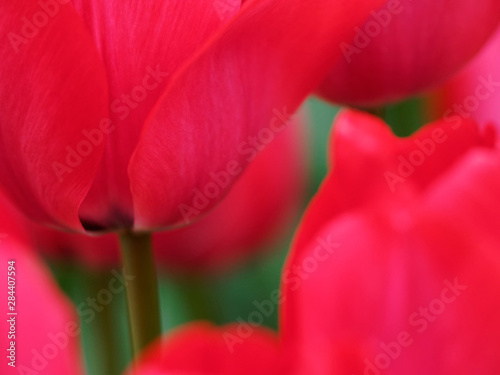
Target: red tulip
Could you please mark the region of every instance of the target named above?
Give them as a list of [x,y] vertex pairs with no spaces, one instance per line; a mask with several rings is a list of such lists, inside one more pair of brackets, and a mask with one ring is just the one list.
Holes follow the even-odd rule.
[[[245,146],[249,157],[256,157],[222,202],[205,216],[191,225],[165,232],[157,232],[153,236],[158,261],[173,270],[183,269],[189,271],[213,271],[218,270],[254,253],[279,236],[297,213],[304,188],[305,173],[304,126],[296,121],[273,141],[262,150],[250,145]],[[111,267],[120,262],[117,237],[113,234],[96,237],[53,230],[34,224],[32,230],[43,253],[58,258],[73,259],[94,267]]]
[[406,0],[387,0],[381,8],[375,8],[366,20],[356,28],[356,35],[333,47],[343,51],[343,56],[334,64],[329,76],[321,86],[318,91],[321,96],[336,103],[347,103],[359,106],[373,106],[395,101],[421,92],[442,83],[463,66],[475,55],[497,27],[500,17],[500,3],[495,0],[472,2],[468,0],[422,0],[418,1]]
[[[273,374],[377,375],[384,374],[497,374],[500,369],[499,350],[500,320],[496,311],[500,294],[500,235],[498,191],[500,187],[500,150],[494,146],[491,133],[483,137],[474,123],[465,121],[457,130],[442,121],[429,125],[410,138],[396,138],[381,120],[361,113],[346,110],[337,118],[333,139],[333,168],[305,215],[282,277],[283,294],[277,301],[283,303],[281,314],[281,343],[277,349],[266,343],[255,344],[266,331],[242,323],[230,329],[222,328],[216,332],[205,327],[193,326],[154,344],[140,363],[136,375],[192,372],[197,374],[234,373],[243,373],[269,363]],[[395,190],[385,178],[388,172],[397,174],[400,165],[413,166]],[[275,353],[273,358],[263,358],[262,352]],[[260,354],[247,356],[249,349]],[[414,165],[419,155],[421,163]]]
[[29,249],[30,243],[24,236],[22,228],[18,227],[15,218],[16,214],[0,196],[1,215],[0,220],[0,260],[2,276],[2,309],[3,315],[0,323],[2,355],[2,374],[40,374],[53,375],[82,374],[79,352],[79,321],[72,306],[59,290],[41,263]]
[[[334,167],[304,218],[295,246],[284,272],[286,302],[282,316],[283,340],[296,350],[297,373],[318,374],[444,374],[497,373],[500,368],[496,353],[500,350],[500,345],[495,338],[500,334],[500,320],[496,311],[500,293],[500,252],[500,230],[498,190],[500,186],[500,153],[489,136],[482,137],[474,124],[466,121],[457,129],[442,121],[434,123],[407,139],[397,139],[380,120],[355,112],[345,112],[337,119],[334,137]],[[395,185],[387,177],[390,172],[402,180]],[[357,172],[344,179],[348,170]]]
[[[238,1],[137,1],[126,3],[111,1],[20,0],[16,2],[4,2],[0,7],[0,31],[5,36],[0,47],[3,60],[0,69],[0,162],[3,185],[12,200],[34,220],[82,231],[83,227],[89,230],[124,228],[139,230],[150,230],[180,223],[199,192],[208,196],[208,204],[195,208],[202,213],[216,205],[247,164],[242,146],[251,137],[264,138],[281,129],[288,116],[321,81],[342,51],[324,48],[354,35],[353,27],[383,0],[338,1],[320,0],[315,2],[266,0],[245,2],[241,9]],[[224,173],[230,183],[214,187],[213,173]]]
[[500,112],[499,108],[500,98],[500,66],[498,62],[500,55],[500,31],[499,29],[476,58],[456,75],[433,93],[430,98],[429,105],[431,109],[431,115],[436,118],[442,118],[446,121],[455,124],[459,124],[465,119],[475,119],[481,127],[491,123],[500,129]]
[[223,334],[237,335],[238,325],[231,325],[220,329],[203,323],[196,323],[182,328],[175,332],[170,334],[162,341],[156,343],[146,351],[139,362],[135,371],[131,369],[127,374],[132,375],[192,374],[205,374],[230,375],[237,374],[246,375],[255,374],[272,375],[281,374],[286,365],[281,356],[277,338],[271,333],[264,329],[259,329],[246,339],[239,349],[233,353],[229,353]]

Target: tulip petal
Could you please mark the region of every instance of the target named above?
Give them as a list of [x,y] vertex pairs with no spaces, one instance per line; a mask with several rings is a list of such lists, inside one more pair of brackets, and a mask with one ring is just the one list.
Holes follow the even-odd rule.
[[[497,205],[500,201],[497,193],[500,188],[500,182],[496,172],[500,170],[500,158],[497,150],[487,150],[481,149],[470,153],[465,160],[453,168],[436,182],[431,190],[425,195],[424,208],[436,216],[458,223],[469,231],[478,230],[477,241],[482,242],[492,241],[491,236],[496,237],[500,226],[500,218]],[[452,196],[448,193],[453,190]]]
[[0,167],[3,187],[12,200],[30,217],[39,221],[78,229],[82,229],[78,215],[78,209],[92,183],[102,156],[104,143],[91,144],[83,134],[100,127],[101,121],[108,116],[107,104],[108,96],[105,72],[96,50],[83,24],[70,5],[59,5],[56,1],[50,17],[36,1],[21,0],[14,2],[3,2],[0,6],[0,31],[5,36],[0,45],[0,53],[3,59],[0,69]]
[[347,40],[340,46],[345,54],[334,65],[327,80],[321,85],[319,91],[322,96],[335,102],[361,106],[374,106],[406,97],[434,87],[449,78],[474,57],[499,25],[500,17],[500,3],[495,0],[481,0],[477,2],[466,0],[422,0],[418,1],[404,0],[387,0],[385,6],[373,12],[363,25],[359,27],[356,37]]
[[[423,192],[413,191],[407,200],[387,199],[379,206],[365,204],[336,217],[317,224],[319,228],[309,240],[301,243],[302,248],[295,247],[285,269],[283,284],[286,300],[282,316],[283,340],[296,352],[297,370],[313,374],[345,373],[350,374],[377,373],[416,375],[426,373],[467,375],[479,368],[482,373],[496,373],[500,365],[494,353],[500,350],[499,344],[494,338],[500,334],[500,322],[496,313],[500,290],[498,274],[500,267],[500,221],[497,214],[500,183],[500,153],[496,150],[478,148],[467,153],[448,168]],[[327,200],[330,192],[322,190],[317,199]]]
[[375,204],[382,205],[386,200],[397,199],[405,199],[409,195],[424,191],[435,182],[442,173],[453,166],[460,158],[472,148],[481,145],[482,139],[475,123],[465,120],[458,124],[442,121],[427,125],[410,137],[402,139],[395,136],[387,125],[378,118],[362,112],[351,110],[344,110],[339,114],[334,123],[331,145],[332,153],[331,157],[332,171],[327,177],[315,199],[311,202],[295,241],[296,247],[300,248],[313,237],[316,231],[321,229],[321,225],[337,215],[367,204]]
[[293,123],[260,153],[255,158],[226,196],[213,210],[196,222],[184,227],[154,234],[155,247],[158,260],[167,267],[174,270],[184,269],[191,271],[218,271],[264,249],[263,246],[274,240],[296,219],[304,193],[306,169],[305,134],[304,123]]
[[304,2],[299,0],[286,1],[247,1],[238,15],[200,54],[175,76],[145,127],[129,168],[136,220],[135,225],[138,229],[171,225],[182,221],[182,210],[191,210],[201,213],[214,206],[226,193],[230,186],[215,186],[210,174],[246,167],[254,150],[266,143],[296,109],[310,91],[318,85],[340,52],[325,46],[334,45],[354,33],[353,26],[364,19],[370,10],[379,5],[381,0]]
[[241,327],[234,325],[219,328],[203,323],[194,323],[169,335],[161,342],[157,342],[148,349],[140,360],[136,370],[129,375],[194,374],[218,375],[247,374],[285,374],[284,364],[280,355],[277,338],[273,334],[262,328],[252,330],[252,334],[244,338],[240,334]]
[[41,262],[26,250],[15,245],[10,245],[6,248],[0,244],[3,248],[0,252],[0,260],[7,270],[7,260],[15,259],[16,271],[16,298],[17,302],[16,331],[15,340],[8,340],[9,323],[7,321],[11,316],[6,315],[0,324],[2,331],[2,347],[8,349],[11,341],[16,341],[16,368],[9,368],[4,362],[5,370],[5,375],[37,373],[50,375],[83,374],[83,365],[81,360],[78,335],[80,331],[79,320],[74,308],[49,277],[49,272],[42,267]]
[[500,98],[500,66],[498,62],[500,55],[500,28],[474,60],[448,82],[434,92],[429,103],[431,116],[438,118],[444,118],[458,123],[465,118],[472,118],[478,122],[481,127],[490,123],[494,124],[496,128],[500,130],[500,112],[498,105]]
[[[308,273],[293,290],[291,282],[287,287],[287,308],[282,320],[284,333],[283,340],[295,348],[300,355],[298,369],[318,369],[307,373],[318,374],[341,373],[363,374],[370,363],[381,363],[386,374],[415,374],[430,373],[469,374],[476,366],[486,373],[495,373],[498,369],[494,353],[500,350],[498,342],[493,342],[500,331],[500,323],[496,315],[496,304],[500,296],[498,240],[478,243],[475,230],[455,225],[451,221],[429,220],[429,213],[415,221],[410,220],[406,229],[402,230],[401,220],[406,218],[392,212],[388,215],[364,213],[347,215],[326,225],[317,238],[331,237],[340,244],[328,259],[319,262],[316,269]],[[316,254],[317,243],[313,241],[303,255],[293,260],[293,266],[306,270],[311,264],[309,259]],[[387,363],[377,357],[384,352],[383,345],[404,340],[406,347],[399,343],[401,350]],[[454,296],[449,284],[467,285],[463,295]],[[423,317],[422,307],[427,309],[428,318]],[[298,278],[297,273],[291,273],[288,278]]]
[[[23,228],[16,228],[18,215],[0,198],[1,214],[0,221],[0,262],[2,266],[4,285],[2,308],[2,318],[0,322],[1,335],[0,342],[5,354],[2,365],[2,374],[8,375],[21,374],[60,375],[72,374],[79,375],[83,373],[78,336],[80,331],[79,322],[75,309],[59,289],[42,263],[29,249],[29,239],[22,236]],[[11,347],[15,348],[14,360],[10,357]],[[9,304],[12,295],[16,299]],[[7,364],[12,362],[13,368]],[[8,286],[15,287],[11,290]]]
[[107,70],[110,90],[111,118],[113,122],[113,133],[108,137],[103,161],[96,180],[81,209],[81,215],[84,221],[92,222],[96,227],[131,227],[133,219],[133,210],[127,169],[130,158],[139,138],[140,133],[147,116],[165,88],[169,80],[177,70],[203,43],[212,34],[238,11],[240,6],[240,0],[193,0],[117,1],[73,0],[74,6],[82,17],[98,48]]

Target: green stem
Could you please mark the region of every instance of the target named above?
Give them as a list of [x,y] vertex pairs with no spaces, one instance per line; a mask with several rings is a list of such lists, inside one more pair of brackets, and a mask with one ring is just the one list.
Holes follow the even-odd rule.
[[[113,305],[105,306],[101,314],[97,316],[97,324],[100,329],[102,340],[103,338],[104,349],[102,353],[103,374],[110,375],[117,375],[121,373],[117,358],[119,352],[118,351],[115,334],[115,324]],[[98,283],[102,289],[108,287],[109,281],[109,275],[107,272],[106,275],[100,274]]]
[[[117,354],[118,354],[115,336],[114,324],[113,303],[109,305],[103,306],[102,310],[97,312],[93,324],[88,328],[91,332],[90,337],[93,353],[90,358],[93,358],[93,365],[99,367],[93,370],[98,374],[117,375],[120,373],[117,361]],[[97,271],[93,270],[86,273],[87,282],[83,284],[88,286],[87,295],[97,296],[101,290],[108,288],[109,282],[109,272]]]
[[129,232],[120,235],[123,261],[126,274],[134,277],[126,286],[129,317],[129,322],[131,333],[134,360],[138,355],[147,345],[161,334],[160,311],[158,292],[158,284],[152,248],[151,238],[151,234],[138,234]]

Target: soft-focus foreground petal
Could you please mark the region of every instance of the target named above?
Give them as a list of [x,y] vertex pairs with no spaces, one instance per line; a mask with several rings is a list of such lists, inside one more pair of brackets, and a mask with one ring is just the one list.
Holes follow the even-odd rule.
[[131,226],[133,221],[133,208],[127,169],[130,158],[139,138],[140,133],[147,116],[160,96],[170,79],[181,65],[217,30],[239,10],[240,0],[215,1],[211,0],[173,0],[135,1],[127,2],[117,1],[73,0],[74,7],[82,17],[89,32],[95,42],[106,68],[110,92],[111,118],[113,125],[113,131],[107,139],[104,159],[93,187],[82,205],[81,215],[83,220],[96,227]]
[[379,105],[413,95],[443,82],[469,61],[480,49],[497,27],[500,19],[500,3],[496,0],[483,0],[476,2],[465,0],[387,0],[381,8],[375,8],[370,17],[356,29],[357,33],[355,37],[343,40],[338,44],[332,44],[333,48],[342,50],[344,55],[334,64],[328,79],[322,84],[319,90],[320,95],[334,102],[364,106]]
[[450,123],[459,124],[466,119],[472,118],[481,126],[492,124],[500,130],[500,66],[498,62],[500,58],[500,29],[490,40],[477,57],[456,75],[433,93],[428,99],[430,114],[433,118],[441,118]]
[[386,124],[378,118],[362,112],[351,110],[343,110],[335,119],[332,137],[330,162],[332,170],[323,183],[320,191],[311,202],[295,239],[296,248],[302,248],[305,242],[310,241],[325,222],[338,215],[369,203],[387,199],[404,198],[408,193],[423,191],[438,177],[472,148],[484,142],[475,124],[469,120],[462,123],[458,126],[440,121],[426,126],[408,138],[397,138]]
[[[294,348],[298,360],[297,373],[318,374],[444,374],[497,373],[500,369],[500,362],[496,354],[500,349],[500,345],[496,339],[500,333],[500,320],[496,312],[500,291],[500,252],[500,219],[496,213],[500,207],[498,192],[500,185],[500,154],[498,150],[482,147],[478,147],[466,153],[440,175],[423,191],[410,190],[404,197],[387,196],[380,205],[367,202],[336,217],[326,218],[310,240],[293,250],[284,274],[283,285],[286,292],[286,307],[282,315],[283,341]],[[322,190],[316,199],[326,199],[330,191]],[[378,169],[382,179],[384,167]],[[365,184],[361,176],[359,182]]]
[[[40,261],[29,248],[30,244],[26,238],[18,237],[22,230],[14,228],[13,219],[17,214],[0,197],[2,212],[0,219],[0,260],[4,274],[2,278],[5,282],[2,305],[3,316],[0,323],[2,348],[4,352],[2,367],[2,374],[37,374],[52,375],[81,374],[82,364],[80,359],[78,339],[79,331],[78,318],[73,307],[59,290]],[[14,293],[10,294],[9,286],[15,286]],[[7,301],[13,295],[16,301]]]
[[101,133],[101,142],[92,143],[85,137],[89,132],[100,131],[108,116],[108,92],[104,69],[95,47],[79,17],[71,6],[55,4],[51,9],[52,17],[43,11],[38,1],[21,0],[14,2],[3,2],[0,6],[0,32],[4,37],[0,45],[2,60],[0,67],[0,169],[2,176],[2,186],[13,201],[30,217],[43,222],[81,229],[78,213],[78,209],[91,185],[101,158],[104,145],[102,139],[106,135]]
[[[249,156],[245,151],[253,141],[261,145],[273,138],[310,91],[316,87],[342,52],[328,47],[354,36],[354,26],[363,20],[370,10],[380,6],[381,0],[347,1],[265,1],[248,1],[229,25],[172,79],[160,101],[151,114],[144,128],[129,168],[135,216],[135,229],[143,229],[172,225],[182,221],[182,211],[190,208],[201,213],[214,206],[227,191],[231,183],[219,185],[214,181],[213,174],[222,173],[232,182],[249,162]],[[197,204],[196,198],[201,193],[209,203]]]
[[[129,371],[129,375],[182,375],[186,374],[203,375],[263,374],[276,375],[289,373],[285,371],[285,362],[281,356],[278,341],[274,334],[263,328],[255,329],[249,337],[241,340],[237,325],[217,327],[202,323],[196,323],[180,328],[176,332],[169,334],[163,339],[149,347],[141,359],[135,371]],[[237,345],[237,350],[233,348],[231,339],[242,341]]]

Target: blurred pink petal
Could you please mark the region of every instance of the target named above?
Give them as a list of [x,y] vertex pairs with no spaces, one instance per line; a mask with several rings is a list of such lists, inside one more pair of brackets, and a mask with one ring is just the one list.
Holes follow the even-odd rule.
[[217,328],[205,323],[193,323],[167,335],[149,348],[141,359],[135,371],[130,371],[128,375],[159,375],[166,374],[179,375],[183,374],[204,375],[230,375],[235,374],[248,375],[255,374],[270,375],[285,374],[286,363],[281,356],[277,338],[270,332],[262,328],[257,329],[238,346],[238,350],[231,351],[231,341],[233,337],[238,341],[238,326],[234,325]]
[[[41,262],[30,248],[33,246],[27,238],[22,236],[23,229],[16,229],[16,213],[1,196],[0,203],[2,214],[0,218],[0,261],[3,274],[2,310],[3,314],[0,325],[2,350],[4,354],[2,360],[2,374],[38,374],[53,375],[82,374],[82,364],[80,358],[79,336],[80,332],[79,320],[72,305],[62,293]],[[9,294],[8,285],[15,285],[15,293]],[[8,298],[14,295],[15,299],[12,304],[8,304]],[[9,271],[8,266],[14,267]]]
[[478,122],[481,127],[491,124],[500,130],[500,65],[498,61],[500,57],[500,30],[498,30],[478,56],[456,75],[433,93],[429,100],[431,115],[435,118],[442,118],[447,122],[458,125],[467,119],[473,119]]
[[[480,137],[469,139],[471,145],[455,143],[451,136],[455,131],[438,122],[419,132],[431,134],[433,129],[444,128],[450,139],[438,145],[407,181],[401,183],[402,190],[392,192],[384,178],[385,171],[393,169],[397,159],[387,159],[371,169],[371,174],[358,173],[350,179],[344,193],[340,193],[333,182],[343,166],[335,164],[313,206],[329,199],[335,201],[362,199],[363,193],[348,187],[356,186],[371,189],[375,185],[373,200],[365,199],[345,210],[315,217],[319,209],[308,211],[284,272],[283,284],[286,294],[286,301],[281,318],[284,343],[295,351],[297,373],[314,374],[469,374],[474,372],[495,373],[500,370],[500,362],[497,357],[500,346],[496,338],[500,333],[500,320],[496,313],[500,292],[498,273],[500,269],[500,227],[498,190],[500,186],[500,152],[484,145]],[[364,115],[348,112],[339,117],[341,123],[348,115],[360,134],[358,146],[362,155],[370,155],[373,149],[361,134],[364,128],[379,122]],[[410,140],[387,136],[402,151]],[[428,174],[427,183],[422,187],[417,170],[423,175]],[[385,182],[386,193],[377,187],[377,180]],[[344,129],[339,122],[334,138]],[[339,141],[337,153],[341,153],[343,144]]]
[[402,0],[387,0],[381,8],[374,7],[369,17],[356,28],[356,36],[344,40],[341,44],[332,46],[343,51],[344,56],[335,64],[329,76],[318,90],[321,96],[334,102],[362,106],[381,105],[408,97],[429,89],[443,82],[465,65],[480,49],[498,26],[500,18],[500,3],[495,0],[483,0],[476,2],[465,0]]

